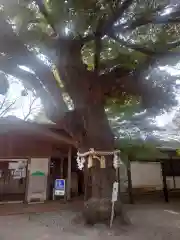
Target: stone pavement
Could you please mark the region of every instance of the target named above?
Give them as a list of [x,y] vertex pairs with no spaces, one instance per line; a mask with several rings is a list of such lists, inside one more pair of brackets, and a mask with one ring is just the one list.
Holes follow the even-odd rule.
[[131,240],[175,240],[180,239],[180,205],[162,204],[159,205],[149,204],[138,205],[128,206],[128,210],[132,223],[130,226],[120,226],[117,222],[112,230],[111,230],[102,225],[98,225],[94,227],[86,227],[81,224],[74,223],[73,220],[77,213],[74,208],[71,210],[63,209],[50,212],[38,213],[27,213],[19,215],[0,216],[0,240],[50,240],[83,239],[89,240],[108,239]]
[[[20,216],[7,216],[2,219],[1,217],[0,222],[0,240],[11,240],[9,239],[18,240],[61,240],[80,239],[78,238],[85,237],[81,239],[88,239],[86,240],[92,239],[92,237],[95,239],[100,239],[98,231],[95,229],[85,229],[82,233],[81,228],[74,229],[76,228],[69,228],[66,224],[66,228],[61,225],[57,216],[49,216],[48,215],[48,219],[43,219],[44,221],[45,222],[41,221],[40,220],[38,215],[38,219],[33,218],[29,220],[28,216],[22,215],[18,215]],[[52,221],[52,223],[48,225],[46,223],[50,221]],[[44,215],[43,217],[47,218],[47,214],[46,217]],[[51,218],[50,220],[49,217]],[[55,218],[54,220],[52,219]]]
[[14,203],[8,204],[4,204],[0,205],[0,216],[15,215],[25,214],[32,213],[50,212],[66,208],[68,208],[69,205],[62,202],[56,201],[52,201],[50,202],[44,203],[30,204]]

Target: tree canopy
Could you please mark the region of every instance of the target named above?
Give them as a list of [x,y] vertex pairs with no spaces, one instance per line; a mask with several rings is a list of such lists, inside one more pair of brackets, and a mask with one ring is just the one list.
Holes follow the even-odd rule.
[[[180,46],[179,34],[180,8],[178,1],[158,0],[101,0],[97,1],[93,0],[86,1],[76,0],[38,0],[34,1],[28,0],[1,0],[0,25],[0,62],[0,69],[3,73],[11,75],[21,80],[27,89],[33,89],[41,99],[48,117],[55,122],[62,118],[70,110],[74,110],[80,106],[79,102],[83,102],[83,92],[86,87],[86,74],[83,82],[70,83],[74,89],[79,89],[80,94],[78,99],[74,100],[68,84],[63,81],[62,70],[61,66],[65,66],[66,58],[62,58],[67,45],[73,42],[73,46],[69,54],[76,55],[77,59],[72,57],[70,66],[79,69],[78,56],[80,53],[85,71],[88,77],[95,99],[103,95],[104,106],[114,129],[118,128],[119,135],[123,129],[139,129],[144,132],[158,129],[154,126],[149,124],[149,116],[160,113],[165,109],[172,109],[178,105],[177,95],[178,91],[177,76],[173,76],[162,68],[170,65],[176,69],[179,60]],[[8,87],[8,83],[3,76],[1,80],[1,94],[6,94]],[[26,70],[19,67],[25,66]]]

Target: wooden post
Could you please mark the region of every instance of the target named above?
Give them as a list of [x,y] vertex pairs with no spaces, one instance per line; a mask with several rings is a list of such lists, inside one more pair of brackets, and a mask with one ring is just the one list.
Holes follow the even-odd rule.
[[118,185],[118,200],[122,201],[120,200],[122,200],[121,197],[121,184],[120,186],[121,182],[120,176],[121,178],[120,172],[120,168],[121,166],[117,168],[116,171],[116,180],[119,184]]
[[132,185],[131,170],[131,163],[128,157],[127,166],[127,170],[128,184],[128,191],[130,205],[131,204],[135,203],[134,202],[132,190]]
[[169,202],[168,190],[167,185],[166,179],[165,168],[165,164],[163,161],[161,167],[162,165],[162,171],[163,185],[163,189],[165,202]]
[[64,168],[64,157],[61,157],[60,170],[60,177],[63,178],[64,178],[64,170],[63,172]]
[[70,200],[71,198],[71,165],[72,161],[71,163],[72,159],[72,149],[73,148],[69,147],[68,156],[68,167],[67,182],[67,200]]
[[172,156],[170,156],[170,163],[173,177],[173,181],[174,189],[176,189],[176,183],[175,178],[174,167],[173,163]]
[[87,201],[88,199],[88,166],[86,165],[88,165],[87,162],[88,161],[85,161],[84,168],[84,201]]

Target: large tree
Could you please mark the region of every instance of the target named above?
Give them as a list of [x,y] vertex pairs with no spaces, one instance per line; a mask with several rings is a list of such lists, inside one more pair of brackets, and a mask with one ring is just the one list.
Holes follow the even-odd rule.
[[[173,94],[170,94],[174,89],[170,81],[157,80],[153,72],[158,70],[158,65],[176,64],[179,58],[178,46],[180,45],[179,34],[179,14],[180,8],[177,3],[159,0],[105,0],[99,1],[91,0],[87,1],[73,0],[38,0],[34,1],[26,0],[17,1],[13,0],[1,0],[2,4],[0,16],[0,67],[3,72],[10,74],[22,80],[26,87],[35,89],[38,95],[40,96],[48,117],[57,124],[61,125],[74,140],[79,151],[83,152],[93,148],[97,150],[114,151],[114,137],[107,118],[106,111],[110,111],[114,105],[121,106],[121,110],[134,106],[140,108],[151,109],[153,114],[158,109],[167,108],[175,104],[176,100]],[[106,169],[92,168],[92,193],[91,197],[96,198],[97,203],[104,199],[110,204],[112,184],[114,180],[114,172],[111,158],[107,158]],[[3,80],[1,93],[5,93],[9,85]],[[28,67],[28,71],[24,71],[20,66]],[[71,102],[71,112],[67,109]],[[107,217],[110,212],[107,207]]]

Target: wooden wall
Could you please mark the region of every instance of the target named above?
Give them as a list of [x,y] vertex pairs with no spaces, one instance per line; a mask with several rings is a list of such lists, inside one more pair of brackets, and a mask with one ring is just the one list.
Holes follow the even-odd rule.
[[37,136],[30,136],[22,134],[13,134],[7,133],[9,134],[0,135],[0,158],[6,158],[11,157],[9,158],[16,157],[29,157],[29,156],[33,157],[37,157],[52,156],[53,146],[57,144]]

